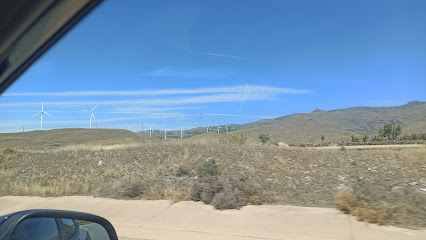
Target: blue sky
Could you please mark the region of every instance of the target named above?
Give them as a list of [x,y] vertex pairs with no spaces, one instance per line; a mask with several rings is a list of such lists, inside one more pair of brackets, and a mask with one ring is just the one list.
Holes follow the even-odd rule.
[[38,130],[41,119],[31,116],[40,110],[42,100],[45,110],[54,117],[45,117],[43,128],[88,127],[90,114],[81,111],[98,106],[95,112],[97,127],[102,128],[119,128],[140,130],[141,120],[147,125],[155,122],[158,128],[176,129],[181,127],[190,128],[197,126],[200,113],[204,113],[201,125],[247,122],[301,112],[311,112],[317,108],[328,110],[357,106],[384,106],[401,105],[413,100],[426,101],[426,1],[279,1],[198,1],[126,1],[113,0],[105,2],[43,56],[11,87],[0,98],[0,132],[18,132],[24,125],[26,130]]

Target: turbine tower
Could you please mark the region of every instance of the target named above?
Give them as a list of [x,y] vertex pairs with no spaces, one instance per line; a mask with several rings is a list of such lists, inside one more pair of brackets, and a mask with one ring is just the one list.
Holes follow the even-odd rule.
[[183,139],[183,129],[184,129],[182,125],[180,132],[181,132],[181,139]]
[[152,128],[155,123],[153,123],[150,125],[149,134],[150,139],[152,136]]
[[217,133],[220,134],[220,130],[221,128],[218,124],[217,129]]
[[42,106],[41,111],[37,113],[34,115],[33,116],[33,117],[39,114],[41,115],[41,120],[40,131],[42,131],[43,123],[43,115],[46,114],[47,114],[47,115],[52,117],[53,116],[43,110],[43,103],[42,101]]
[[228,135],[228,124],[226,123],[225,122],[226,132]]
[[96,105],[91,111],[89,110],[81,110],[83,111],[91,113],[90,114],[90,128],[92,128],[92,117],[95,121],[94,111],[98,105]]
[[197,124],[196,128],[203,126],[201,125],[202,117],[202,113],[200,113],[200,116],[198,121]]

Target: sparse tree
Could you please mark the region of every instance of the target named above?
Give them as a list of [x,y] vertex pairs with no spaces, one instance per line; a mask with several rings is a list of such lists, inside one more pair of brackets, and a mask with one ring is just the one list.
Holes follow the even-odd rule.
[[359,141],[358,137],[357,137],[353,135],[351,137],[351,141],[354,142],[358,142]]
[[369,139],[368,135],[363,135],[362,140],[364,143],[368,141]]
[[379,130],[379,136],[380,136],[388,138],[388,140],[395,140],[398,136],[402,134],[402,128],[400,125],[396,126],[396,127],[391,124],[385,124],[384,127]]
[[400,125],[397,126],[392,128],[392,140],[395,140],[398,136],[402,134],[402,129]]
[[388,139],[389,141],[391,138],[391,136],[393,128],[392,124],[385,124],[381,132],[381,136],[389,138]]
[[269,138],[269,134],[261,134],[260,133],[259,138],[262,143],[263,144],[264,144],[269,141],[270,137]]
[[325,138],[325,136],[323,134],[321,137],[322,142],[324,142]]

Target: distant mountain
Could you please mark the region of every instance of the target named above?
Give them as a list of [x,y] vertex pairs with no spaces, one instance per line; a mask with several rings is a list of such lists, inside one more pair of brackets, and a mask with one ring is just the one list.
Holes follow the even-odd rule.
[[[342,109],[327,111],[317,109],[310,113],[298,113],[280,117],[273,119],[266,119],[246,124],[229,126],[229,131],[235,131],[244,133],[253,138],[257,138],[258,135],[262,133],[270,135],[272,141],[282,141],[288,143],[314,143],[321,142],[321,136],[324,135],[326,142],[335,142],[343,140],[349,140],[351,135],[376,135],[381,127],[388,123],[402,126],[403,133],[411,133],[426,132],[426,102],[417,101],[413,101],[401,106],[387,107],[353,107]],[[194,129],[187,132],[195,133],[201,129]]]

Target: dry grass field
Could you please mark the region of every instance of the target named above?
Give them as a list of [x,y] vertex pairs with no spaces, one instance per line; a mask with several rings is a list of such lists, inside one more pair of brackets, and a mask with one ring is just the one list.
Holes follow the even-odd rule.
[[97,146],[112,145],[120,143],[121,144],[130,144],[143,142],[143,138],[136,134],[128,130],[116,129],[88,129],[70,128],[68,129],[57,129],[46,131],[35,131],[16,133],[0,133],[0,149],[11,148],[26,150],[42,150],[53,149],[61,147],[65,147],[71,145],[81,145],[81,144]]
[[163,141],[122,141],[106,140],[61,146],[55,148],[39,149],[34,147],[18,148],[2,147],[0,157],[0,192],[2,196],[11,195],[48,196],[85,195],[124,199],[168,199],[173,201],[188,200],[202,201],[213,205],[220,209],[229,208],[237,208],[249,204],[279,204],[303,206],[336,207],[345,212],[357,216],[359,220],[382,224],[387,224],[411,228],[426,228],[426,148],[406,149],[341,150],[289,147],[283,149],[273,145],[245,144],[217,139],[195,138],[194,139]]

